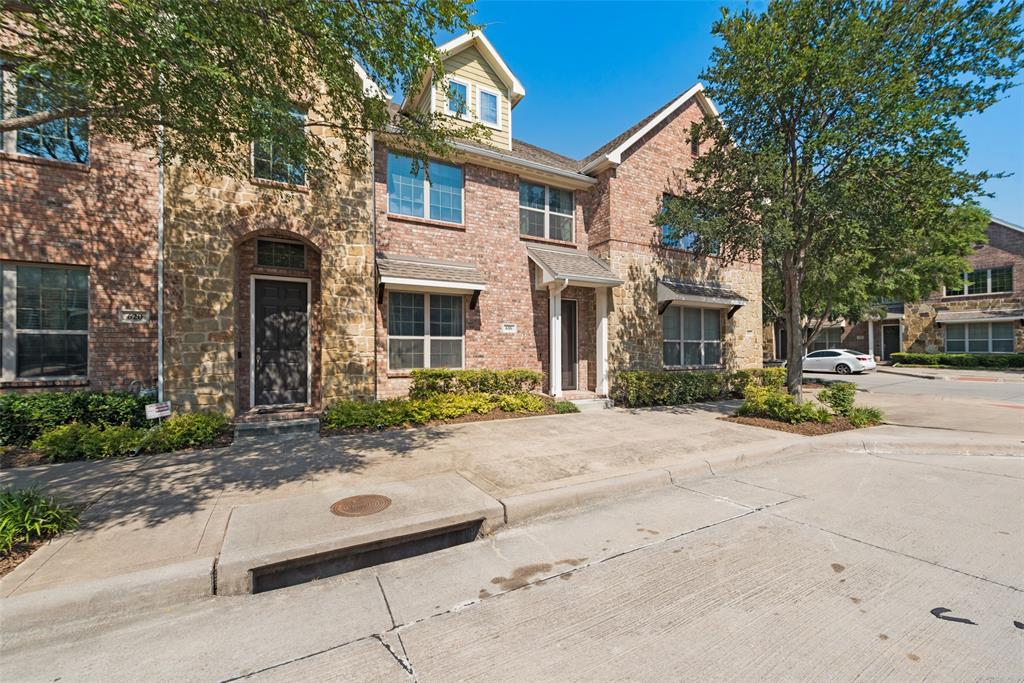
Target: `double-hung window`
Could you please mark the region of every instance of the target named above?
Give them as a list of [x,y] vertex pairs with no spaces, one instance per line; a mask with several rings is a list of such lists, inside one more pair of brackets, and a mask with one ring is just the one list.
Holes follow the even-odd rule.
[[663,362],[665,366],[713,366],[721,364],[722,352],[721,311],[717,309],[704,309],[672,305],[667,307],[662,317],[663,333]]
[[841,343],[843,329],[840,327],[833,327],[831,328],[824,328],[819,331],[814,340],[808,347],[808,351],[820,350],[838,348]]
[[3,380],[85,377],[87,373],[89,310],[88,273],[86,269],[3,263],[0,267],[2,282],[0,289],[0,308],[3,312],[2,342],[0,346]]
[[446,95],[446,111],[448,114],[462,118],[467,118],[469,110],[469,87],[468,83],[452,79],[449,80]]
[[429,178],[425,165],[410,157],[393,153],[388,153],[388,211],[393,214],[416,217],[461,224],[463,217],[463,170],[459,167],[434,161],[429,163]]
[[562,241],[574,241],[574,201],[573,192],[543,185],[520,181],[519,195],[520,199],[520,233],[524,235]]
[[[661,227],[660,241],[662,246],[686,251],[693,251],[697,249],[699,239],[697,233],[693,232],[688,232],[680,234],[670,224],[663,224]],[[672,201],[675,197],[665,194],[663,197],[662,211],[666,211],[668,203]],[[719,251],[719,244],[713,242],[709,251],[710,254],[717,255]]]
[[[253,144],[253,154],[252,161],[254,178],[298,186],[305,186],[306,178],[304,160],[300,152],[289,151],[282,142],[271,139],[259,141]],[[305,115],[294,109],[290,112],[295,125],[301,128],[305,125]]]
[[[85,116],[57,119],[0,135],[3,149],[8,152],[71,163],[86,164],[89,160],[88,120]],[[22,117],[59,108],[61,103],[54,93],[47,87],[47,79],[45,75],[26,76],[19,78],[1,71],[3,80],[0,84],[0,90],[3,96],[0,102],[0,115],[4,118]]]
[[1014,349],[1014,323],[1010,322],[945,324],[945,349],[947,353],[1012,353]]
[[499,118],[499,110],[500,94],[478,86],[477,118],[483,123],[492,127],[496,128],[500,127]]
[[1011,266],[997,268],[979,269],[963,274],[959,284],[945,288],[945,296],[981,295],[990,294],[1008,293],[1013,291],[1013,270]]
[[462,296],[432,293],[390,292],[388,306],[388,357],[390,370],[402,370],[420,368],[461,368],[463,364],[464,329]]

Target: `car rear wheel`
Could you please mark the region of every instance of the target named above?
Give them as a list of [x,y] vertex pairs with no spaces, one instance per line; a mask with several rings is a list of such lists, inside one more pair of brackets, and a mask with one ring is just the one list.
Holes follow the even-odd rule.
[[838,363],[835,367],[835,372],[839,374],[845,375],[850,374],[852,370],[850,366],[844,363]]

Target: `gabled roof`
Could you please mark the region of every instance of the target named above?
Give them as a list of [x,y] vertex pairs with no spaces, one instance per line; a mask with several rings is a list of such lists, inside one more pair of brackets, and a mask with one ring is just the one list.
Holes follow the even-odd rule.
[[[437,47],[438,52],[446,59],[471,47],[476,48],[510,90],[511,94],[511,106],[515,106],[526,94],[525,89],[483,33],[477,30],[465,33]],[[433,69],[428,69],[421,80],[420,86],[415,93],[414,99],[407,97],[402,107],[410,106],[414,100],[419,100],[429,88],[433,75]]]
[[587,173],[606,165],[618,165],[622,160],[622,155],[639,140],[679,109],[694,98],[705,112],[713,116],[719,115],[712,102],[703,94],[704,86],[699,82],[639,122],[586,157],[581,164],[581,172]]
[[1005,220],[994,217],[990,217],[990,222],[1007,228],[1021,232],[1024,232],[1024,227],[1018,225]]
[[544,245],[527,245],[528,257],[540,267],[548,278],[556,280],[569,280],[576,284],[587,283],[587,284],[616,286],[623,284],[623,280],[615,276],[607,265],[588,253],[569,248]]

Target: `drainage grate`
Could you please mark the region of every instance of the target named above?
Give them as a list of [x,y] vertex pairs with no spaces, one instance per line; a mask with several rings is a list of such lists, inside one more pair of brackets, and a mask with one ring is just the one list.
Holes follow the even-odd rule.
[[386,496],[375,494],[359,495],[344,498],[335,502],[330,509],[334,515],[346,517],[355,517],[366,516],[378,513],[389,507],[392,501]]

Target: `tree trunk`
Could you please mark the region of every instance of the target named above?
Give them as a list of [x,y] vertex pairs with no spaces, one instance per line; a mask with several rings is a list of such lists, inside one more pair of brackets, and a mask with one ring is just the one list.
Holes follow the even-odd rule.
[[801,393],[804,350],[804,336],[802,326],[800,286],[795,266],[788,258],[783,274],[785,303],[784,322],[786,333],[786,350],[787,372],[786,384],[788,392],[799,402],[801,398]]

